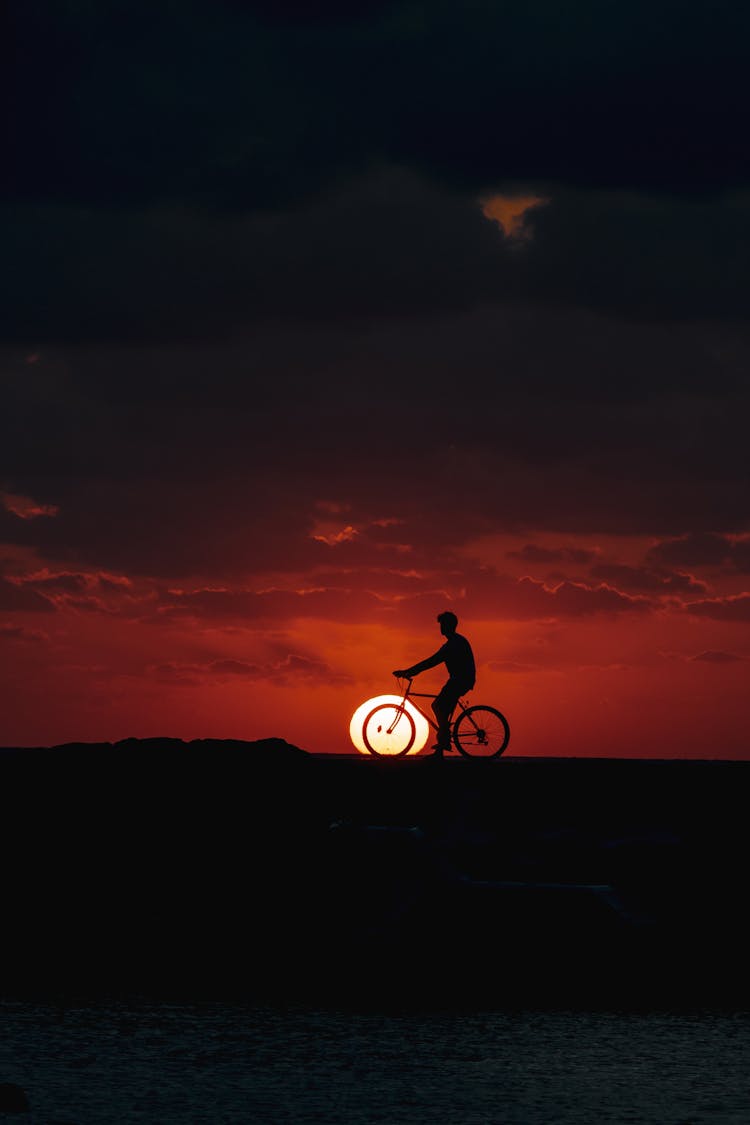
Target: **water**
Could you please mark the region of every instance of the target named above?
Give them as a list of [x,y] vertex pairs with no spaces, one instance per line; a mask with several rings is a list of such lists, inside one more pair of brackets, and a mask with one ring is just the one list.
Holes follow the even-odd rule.
[[479,1125],[745,1125],[750,1121],[750,1012],[650,1012],[496,1011],[477,1013],[371,1013],[241,1004],[57,1004],[5,1002],[1,1004],[0,1082],[16,1082],[27,1091],[32,1113],[6,1120],[73,1125],[236,1123],[324,1123],[328,1125],[430,1125],[440,1121]]

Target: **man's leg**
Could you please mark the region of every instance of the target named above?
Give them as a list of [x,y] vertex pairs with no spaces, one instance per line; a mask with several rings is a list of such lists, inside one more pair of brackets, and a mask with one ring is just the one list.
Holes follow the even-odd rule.
[[450,749],[450,719],[459,697],[460,693],[449,680],[443,687],[438,695],[432,703],[432,708],[436,718],[438,730],[436,753],[441,753]]

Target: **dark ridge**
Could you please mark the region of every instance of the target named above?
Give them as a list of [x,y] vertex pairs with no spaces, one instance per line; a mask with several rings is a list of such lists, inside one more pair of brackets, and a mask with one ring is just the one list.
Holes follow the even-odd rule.
[[200,739],[185,741],[181,739],[164,737],[141,738],[130,738],[113,742],[90,743],[76,742],[60,744],[50,747],[0,747],[2,757],[35,755],[37,761],[44,759],[45,755],[65,755],[67,760],[72,760],[73,756],[95,758],[102,751],[125,751],[129,754],[179,754],[184,758],[187,751],[194,756],[201,753],[242,755],[246,759],[249,755],[255,761],[265,758],[275,761],[282,757],[296,757],[307,756],[307,752],[279,738],[267,738],[251,742],[227,739]]
[[694,1005],[750,1005],[745,953],[750,935],[744,904],[750,762],[503,758],[497,761],[407,759],[394,761],[310,754],[284,741],[133,739],[120,742],[0,750],[4,871],[0,995],[126,995],[205,998],[269,997],[352,1003]]

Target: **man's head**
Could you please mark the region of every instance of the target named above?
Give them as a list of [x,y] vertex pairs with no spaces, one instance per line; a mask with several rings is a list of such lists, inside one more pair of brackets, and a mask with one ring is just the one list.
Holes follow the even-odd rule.
[[444,611],[437,616],[437,620],[440,626],[440,631],[444,636],[448,636],[454,633],[457,629],[458,619],[456,615],[451,611]]

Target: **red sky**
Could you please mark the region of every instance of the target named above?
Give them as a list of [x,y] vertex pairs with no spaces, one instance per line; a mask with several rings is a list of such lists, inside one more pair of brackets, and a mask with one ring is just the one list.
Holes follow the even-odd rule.
[[363,700],[393,690],[392,669],[431,654],[440,643],[435,614],[452,607],[476,651],[480,675],[473,698],[499,706],[512,723],[511,754],[748,757],[750,637],[750,382],[750,158],[746,136],[748,14],[735,4],[659,22],[646,0],[619,7],[560,6],[414,5],[395,0],[270,4],[82,5],[62,0],[12,4],[7,73],[15,115],[0,203],[7,286],[0,322],[0,746],[144,737],[283,738],[314,752],[348,751],[348,717]]
[[[479,672],[473,699],[502,707],[512,723],[512,753],[629,756],[742,757],[746,752],[747,627],[750,598],[746,588],[750,538],[708,535],[671,538],[559,534],[479,534],[451,547],[419,546],[425,531],[392,514],[362,522],[343,500],[317,503],[299,540],[299,569],[232,575],[231,580],[191,576],[172,582],[124,572],[41,565],[37,555],[7,548],[0,639],[7,663],[3,684],[3,743],[24,745],[154,736],[236,738],[279,736],[316,753],[349,751],[348,720],[356,705],[393,687],[391,668],[429,655],[442,643],[434,615],[452,606],[477,653]],[[59,520],[29,498],[18,520]],[[422,676],[422,691],[441,683],[440,669]]]

